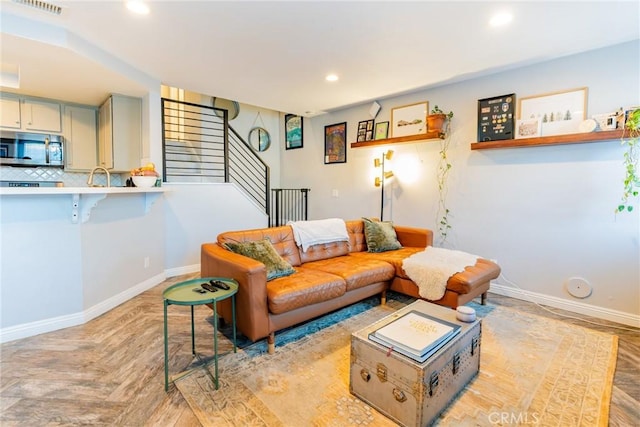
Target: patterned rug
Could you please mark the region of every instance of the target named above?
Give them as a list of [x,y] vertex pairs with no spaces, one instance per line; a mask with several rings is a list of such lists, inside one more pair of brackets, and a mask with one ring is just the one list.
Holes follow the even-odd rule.
[[[204,426],[392,426],[396,424],[349,393],[350,343],[351,334],[411,302],[401,297],[389,299],[386,306],[380,306],[377,298],[371,299],[276,335],[276,353],[268,356],[264,341],[249,345],[235,353],[228,352],[221,357],[219,364],[220,388],[216,390],[211,378],[204,370],[208,368],[213,375],[213,364],[197,368],[174,382]],[[437,426],[456,426],[534,425],[539,426],[606,426],[617,352],[617,337],[545,318],[518,312],[508,308],[471,304],[483,319],[481,345],[481,365],[479,374],[436,421]]]

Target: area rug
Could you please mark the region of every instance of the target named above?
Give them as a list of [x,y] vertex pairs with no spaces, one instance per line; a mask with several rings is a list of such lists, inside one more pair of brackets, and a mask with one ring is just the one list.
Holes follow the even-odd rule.
[[[436,425],[457,426],[533,425],[540,426],[606,426],[617,352],[617,337],[534,315],[524,314],[508,308],[474,305],[482,318],[481,359],[480,373],[437,420]],[[369,304],[321,318],[318,325],[304,325],[276,336],[276,353],[268,356],[264,343],[260,342],[221,357],[219,364],[220,386],[217,391],[211,378],[204,370],[214,371],[212,365],[198,368],[177,380],[176,385],[203,426],[393,426],[397,424],[349,393],[350,341],[352,333],[406,305],[409,301],[391,299],[386,306]]]

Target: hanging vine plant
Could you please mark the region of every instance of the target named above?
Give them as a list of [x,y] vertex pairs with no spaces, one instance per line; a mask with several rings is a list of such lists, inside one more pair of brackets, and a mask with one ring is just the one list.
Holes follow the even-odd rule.
[[625,211],[630,212],[633,210],[633,206],[629,199],[638,197],[640,188],[640,175],[638,171],[638,167],[640,156],[640,109],[635,109],[629,113],[626,119],[622,139],[622,143],[627,149],[623,156],[623,164],[625,172],[625,176],[623,182],[623,193],[621,201],[617,208],[616,212],[621,212]]
[[446,116],[446,121],[444,125],[439,147],[439,159],[437,168],[438,204],[436,219],[439,238],[438,242],[440,246],[444,245],[447,239],[449,231],[452,228],[449,220],[451,212],[447,206],[448,184],[449,173],[452,166],[448,157],[448,151],[451,140],[451,123],[454,113],[451,111],[446,114],[436,105],[430,114],[445,114]]

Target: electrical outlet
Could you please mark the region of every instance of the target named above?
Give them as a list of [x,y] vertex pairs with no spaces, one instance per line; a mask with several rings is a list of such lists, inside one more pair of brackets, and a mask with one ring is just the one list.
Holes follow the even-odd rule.
[[150,260],[148,256],[144,258],[144,268],[148,268],[150,264]]

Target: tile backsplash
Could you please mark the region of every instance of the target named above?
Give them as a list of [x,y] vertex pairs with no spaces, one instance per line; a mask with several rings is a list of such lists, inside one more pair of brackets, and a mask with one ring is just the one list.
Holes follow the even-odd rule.
[[[46,181],[63,182],[65,187],[86,187],[89,173],[73,172],[66,172],[61,168],[41,167],[34,168],[28,167],[20,167],[0,166],[0,180],[7,181],[34,181],[41,182]],[[123,186],[129,174],[124,174],[124,179],[122,178],[123,174],[111,174],[111,187]],[[94,184],[99,185],[106,185],[106,175],[101,171],[94,173]]]

